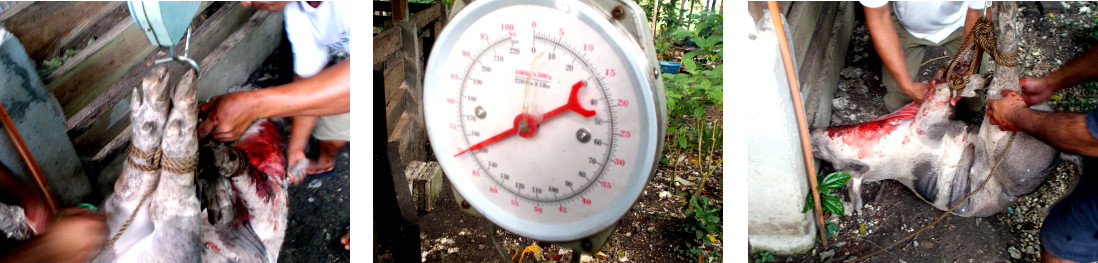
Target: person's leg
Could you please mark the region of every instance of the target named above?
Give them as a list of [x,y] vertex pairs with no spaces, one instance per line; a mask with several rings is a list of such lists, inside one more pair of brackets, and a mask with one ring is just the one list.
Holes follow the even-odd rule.
[[[1098,178],[1094,177],[1098,172],[1094,171],[1096,158],[1091,157],[1084,157],[1083,162],[1085,166],[1084,172],[1074,190],[1065,198],[1057,203],[1051,208],[1040,229],[1039,238],[1042,249],[1042,262],[1089,262],[1098,261],[1098,192],[1093,191],[1098,185]],[[1050,257],[1045,257],[1046,253]]]
[[[899,23],[897,19],[893,16],[893,25],[897,34],[905,56],[905,64],[910,77],[914,78],[925,52],[925,44],[920,42],[927,42],[926,40],[921,41],[908,33]],[[886,87],[885,104],[886,108],[889,112],[893,112],[914,101],[902,91],[897,81],[887,68],[882,68],[882,84]]]
[[311,174],[325,173],[334,170],[336,156],[341,149],[349,143],[349,113],[343,114],[333,115],[320,117],[317,122],[313,135],[318,141],[318,155],[316,161],[311,161],[306,173]]

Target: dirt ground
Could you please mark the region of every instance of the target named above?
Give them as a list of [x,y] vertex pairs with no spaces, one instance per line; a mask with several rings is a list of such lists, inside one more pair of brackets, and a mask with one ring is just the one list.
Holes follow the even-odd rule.
[[[681,154],[675,157],[666,149],[667,159],[679,161],[677,179],[671,179],[672,170],[669,164],[661,164],[634,206],[619,222],[609,241],[595,256],[583,256],[581,262],[699,262],[696,258],[687,258],[680,250],[688,249],[685,243],[693,239],[682,231],[686,198],[701,178],[696,154]],[[501,229],[494,229],[487,220],[469,215],[459,209],[447,180],[435,209],[428,213],[419,212],[419,220],[422,262],[570,262],[577,253],[546,242],[541,242],[517,236]],[[711,205],[723,205],[721,178],[723,174],[719,167],[706,183],[702,194],[711,198]],[[723,237],[717,237],[717,241],[706,250],[721,249]],[[521,255],[517,253],[531,246],[537,246],[538,250]],[[375,259],[382,263],[389,257],[380,252]],[[712,155],[719,159],[724,150],[717,149]],[[711,117],[721,112],[715,107],[709,111]],[[717,259],[704,258],[705,262],[721,262]],[[496,248],[496,244],[500,245],[501,252]]]
[[[527,253],[523,262],[569,262],[576,253],[547,242],[540,242],[517,236],[502,229],[491,231],[488,220],[465,214],[456,205],[448,182],[446,182],[436,209],[428,213],[420,213],[421,247],[424,262],[504,262],[519,251],[530,245],[537,245],[543,252]],[[682,244],[689,238],[681,231],[683,203],[678,201],[684,199],[667,191],[672,188],[667,185],[668,172],[661,169],[648,185],[635,206],[622,218],[607,244],[595,257],[583,262],[681,262],[685,260],[677,250],[684,249]],[[722,192],[715,174],[707,185],[707,190],[714,194]],[[498,253],[489,235],[496,235],[506,253],[506,259]],[[697,177],[689,176],[682,179],[696,181]],[[713,204],[724,205],[718,197]]]
[[[1040,246],[1037,237],[1043,219],[1051,205],[1068,191],[1078,172],[1070,154],[1062,154],[1065,160],[1035,192],[1022,197],[1005,211],[986,218],[969,218],[951,215],[919,234],[871,258],[867,262],[1035,262],[1039,260]],[[830,217],[827,222],[837,224],[840,228],[825,247],[817,242],[816,248],[802,255],[775,256],[776,262],[839,262],[848,261],[884,247],[928,224],[943,213],[914,195],[912,191],[895,181],[868,183],[861,194],[867,203],[860,213],[852,213],[853,207],[846,199],[847,215]],[[1083,52],[1098,39],[1087,35],[1094,32],[1098,14],[1092,12],[1095,3],[1062,2],[1020,2],[1018,19],[1024,27],[1022,36],[1020,65],[1024,76],[1040,76],[1058,68]],[[887,113],[881,99],[885,92],[880,80],[881,63],[870,41],[860,8],[847,60],[833,104],[832,126],[865,122]],[[1059,98],[1049,102],[1056,112],[1085,112],[1094,107],[1098,92],[1086,85],[1079,85],[1055,93]],[[921,67],[916,77],[916,81],[927,81],[934,70],[946,64],[950,56],[930,62]],[[928,49],[924,62],[946,55],[944,49]],[[841,189],[840,198],[847,199],[847,189]],[[749,255],[749,260],[757,260],[759,253]],[[824,172],[832,172],[825,164]]]

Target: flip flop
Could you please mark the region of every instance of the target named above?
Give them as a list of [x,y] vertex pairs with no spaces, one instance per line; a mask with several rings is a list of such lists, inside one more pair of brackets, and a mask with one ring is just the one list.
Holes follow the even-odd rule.
[[334,174],[334,166],[331,170],[324,172],[312,174],[307,175],[309,176],[316,177],[325,177]]

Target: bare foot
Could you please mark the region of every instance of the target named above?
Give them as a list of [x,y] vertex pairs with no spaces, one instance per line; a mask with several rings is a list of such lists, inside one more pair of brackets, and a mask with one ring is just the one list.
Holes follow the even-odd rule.
[[345,235],[341,237],[340,242],[340,243],[344,245],[345,250],[349,251],[350,249],[350,231],[349,229]]
[[334,161],[340,149],[347,145],[347,141],[334,140],[332,141],[318,141],[319,145],[319,152],[316,160],[310,160],[307,170],[306,169],[308,175],[330,172],[334,169]]

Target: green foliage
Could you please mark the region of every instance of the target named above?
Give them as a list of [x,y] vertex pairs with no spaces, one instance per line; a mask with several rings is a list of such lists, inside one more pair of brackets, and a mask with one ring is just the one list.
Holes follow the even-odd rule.
[[[56,57],[42,62],[37,71],[40,77],[45,77],[54,72],[72,57],[76,55],[80,51],[75,49],[67,49],[62,56]],[[90,42],[95,40],[93,39],[88,42],[90,46]]]
[[759,253],[757,258],[756,258],[754,262],[757,263],[764,263],[771,262],[775,261],[775,260],[774,256],[769,253],[770,252],[763,252]]
[[[845,210],[841,202],[832,191],[837,189],[846,184],[850,180],[850,175],[844,172],[835,172],[823,177],[817,177],[818,183],[817,189],[819,190],[821,202],[823,209],[833,214],[840,215],[844,214]],[[805,206],[802,213],[812,210],[815,204],[810,192],[806,197]]]
[[[686,217],[683,231],[694,236],[694,241],[686,244],[688,249],[680,250],[680,253],[686,254],[689,258],[698,258],[705,255],[711,258],[718,258],[720,254],[716,249],[705,251],[703,247],[721,239],[722,225],[720,217],[722,206],[711,206],[707,197],[703,196],[699,198],[691,197],[689,202],[692,204],[693,210],[688,209],[683,212]],[[701,247],[696,245],[702,245]]]
[[830,237],[835,236],[839,229],[839,225],[834,223],[829,223],[826,225],[827,235]]
[[683,212],[686,217],[686,224],[684,231],[690,234],[694,234],[695,238],[703,241],[704,244],[710,244],[711,240],[705,236],[711,236],[719,239],[722,227],[720,215],[721,206],[710,206],[708,197],[702,196],[699,203],[699,198],[691,197],[689,202],[694,206],[694,211],[687,210]]

